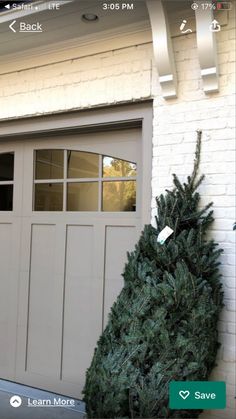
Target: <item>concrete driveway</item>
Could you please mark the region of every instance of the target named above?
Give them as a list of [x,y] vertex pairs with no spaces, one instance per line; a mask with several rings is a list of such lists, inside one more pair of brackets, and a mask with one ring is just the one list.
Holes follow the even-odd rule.
[[[3,419],[75,419],[81,419],[86,417],[84,411],[84,404],[80,401],[63,396],[39,390],[2,380],[0,380],[0,418]],[[65,403],[69,404],[66,406],[59,407],[57,403],[61,404]],[[45,405],[41,405],[42,401],[44,401]],[[10,404],[10,400],[13,405]]]

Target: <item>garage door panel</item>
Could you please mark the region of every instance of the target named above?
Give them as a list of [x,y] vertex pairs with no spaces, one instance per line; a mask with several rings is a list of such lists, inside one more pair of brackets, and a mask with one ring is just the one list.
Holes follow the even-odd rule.
[[16,351],[17,319],[18,297],[19,258],[20,240],[20,223],[18,219],[12,217],[12,221],[11,223],[7,216],[1,216],[0,231],[0,343],[1,347],[0,354],[0,377],[10,379],[15,376],[15,367],[16,363],[15,358]]
[[26,360],[26,369],[32,372],[48,375],[58,376],[60,361],[60,335],[58,325],[58,314],[57,310],[58,304],[57,297],[58,279],[55,273],[56,255],[55,251],[56,247],[56,225],[32,225],[31,253],[31,265],[29,280],[29,291],[28,324],[27,349]]
[[6,371],[12,370],[12,362],[13,360],[9,352],[9,348],[11,348],[12,338],[12,331],[9,326],[9,322],[11,325],[11,310],[13,309],[12,302],[11,290],[12,286],[11,279],[12,281],[11,266],[11,255],[12,233],[13,226],[9,223],[1,223],[0,226],[0,295],[0,340],[1,344],[0,357],[0,368],[1,372]]
[[[86,369],[89,365],[96,341],[101,331],[102,295],[102,282],[99,278],[96,260],[96,229],[91,225],[67,226],[66,266],[65,281],[64,333],[63,336],[63,351],[62,378],[66,381],[78,383],[83,383]],[[96,289],[96,296],[91,290]]]
[[[11,253],[10,251],[12,243],[12,224],[10,223],[0,223],[0,259],[1,275],[2,279],[9,276],[11,264]],[[0,283],[1,289],[0,299],[3,294],[4,289],[5,291],[5,286],[6,284],[1,281]],[[5,304],[3,299],[3,304]],[[2,316],[0,320],[1,321]]]
[[80,278],[82,277],[90,281],[92,273],[92,265],[91,261],[92,257],[94,234],[94,229],[93,225],[68,225],[67,228],[67,235],[66,258],[66,277],[76,277]]
[[127,257],[127,251],[133,250],[136,240],[137,231],[135,226],[106,226],[106,244],[105,267],[104,299],[104,321],[106,325],[106,323],[109,311],[112,304],[120,292],[123,286],[123,279],[122,274]]

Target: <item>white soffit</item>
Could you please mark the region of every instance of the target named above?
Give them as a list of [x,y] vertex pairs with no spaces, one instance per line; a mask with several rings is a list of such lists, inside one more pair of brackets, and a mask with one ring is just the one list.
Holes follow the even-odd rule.
[[[48,10],[49,1],[39,2],[33,2],[33,7],[38,6],[38,13],[30,11],[18,11],[12,10],[0,13],[0,56],[14,55],[19,52],[23,53],[30,50],[47,46],[54,45],[61,42],[69,42],[74,39],[83,39],[86,37],[94,38],[95,42],[104,31],[113,31],[129,25],[141,25],[142,22],[148,22],[149,19],[145,1],[137,1],[134,11],[116,10],[103,10],[102,1],[94,0],[74,0],[69,2],[63,0],[58,11]],[[19,23],[22,21],[31,24],[38,21],[42,26],[43,30],[41,34],[35,33],[19,33]],[[98,20],[92,23],[85,22],[81,19],[83,14],[94,14],[98,16]],[[9,28],[9,24],[15,20],[14,27],[18,33],[14,33]]]

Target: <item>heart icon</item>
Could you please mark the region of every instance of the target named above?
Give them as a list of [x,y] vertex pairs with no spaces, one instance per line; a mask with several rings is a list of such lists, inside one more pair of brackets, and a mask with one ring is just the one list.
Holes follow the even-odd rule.
[[190,394],[191,393],[187,390],[185,391],[179,391],[179,395],[185,400]]

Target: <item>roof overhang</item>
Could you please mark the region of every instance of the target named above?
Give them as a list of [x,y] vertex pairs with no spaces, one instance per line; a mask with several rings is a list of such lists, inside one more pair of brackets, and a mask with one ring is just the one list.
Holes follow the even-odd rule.
[[[194,12],[190,7],[192,2],[188,0],[167,1],[157,0],[136,0],[133,13],[121,9],[116,11],[102,10],[100,1],[94,0],[60,0],[60,10],[56,11],[49,10],[48,5],[53,1],[45,0],[31,1],[32,10],[23,10],[13,9],[4,11],[0,15],[0,54],[3,59],[0,66],[0,74],[7,72],[9,67],[7,63],[14,62],[15,72],[27,67],[27,62],[36,63],[37,56],[51,50],[59,52],[56,56],[60,57],[60,51],[71,50],[76,47],[80,47],[81,57],[92,44],[91,54],[104,51],[108,40],[114,42],[114,48],[120,48],[131,45],[135,45],[135,37],[137,43],[153,42],[154,57],[159,75],[159,80],[164,98],[169,99],[177,96],[178,82],[172,43],[174,37],[180,36],[185,37],[193,36],[186,33],[181,33],[180,28],[183,17],[188,19],[188,23],[191,28],[192,33],[196,33],[198,52],[204,91],[208,94],[218,90],[218,78],[216,44],[216,34],[208,30],[214,17],[212,9],[204,10],[200,7]],[[16,29],[23,18],[29,23],[39,20],[47,29],[42,33],[15,33],[8,28],[15,21],[14,25]],[[93,23],[85,23],[80,19],[84,13],[98,14],[99,19]],[[227,22],[227,13],[221,11],[217,18],[223,27]],[[203,3],[211,4],[211,0],[207,0]],[[95,47],[100,41],[100,49]]]

